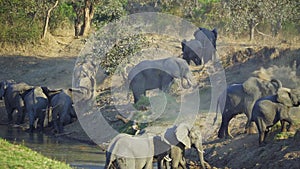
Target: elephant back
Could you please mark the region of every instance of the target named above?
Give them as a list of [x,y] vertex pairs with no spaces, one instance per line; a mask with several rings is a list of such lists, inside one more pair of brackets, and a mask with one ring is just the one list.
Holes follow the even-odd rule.
[[255,97],[255,98],[259,98],[264,96],[273,95],[278,91],[278,89],[282,87],[282,85],[280,81],[276,79],[269,80],[271,81],[261,79],[256,77],[251,77],[243,83],[243,90],[249,95],[251,95]]

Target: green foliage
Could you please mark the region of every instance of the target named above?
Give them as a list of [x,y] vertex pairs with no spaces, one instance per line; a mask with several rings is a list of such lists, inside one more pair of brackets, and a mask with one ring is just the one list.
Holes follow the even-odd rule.
[[[135,135],[135,134],[137,131],[132,128],[133,122],[131,121],[127,123],[123,126],[118,129],[119,132],[121,133],[125,133],[133,135]],[[147,123],[141,123],[137,124],[139,128],[139,130],[143,130],[145,128],[150,124]],[[146,112],[136,112],[140,114],[141,114]]]
[[71,168],[70,166],[64,163],[52,160],[41,155],[34,151],[33,151],[26,147],[21,145],[14,145],[2,139],[0,139],[0,156],[1,156],[0,160],[1,168],[4,169],[20,168],[41,169],[39,168],[49,169],[53,168],[58,169],[66,169]]
[[265,1],[257,0],[248,1],[238,0],[231,0],[224,2],[225,10],[230,14],[229,16],[231,23],[229,26],[231,30],[237,34],[241,34],[245,31],[250,31],[251,29],[264,22],[268,23],[272,25],[272,31],[275,31],[275,36],[281,28],[281,24],[289,20],[293,20],[299,16],[299,8],[296,1],[284,0],[274,0],[276,1],[270,0]]
[[[187,19],[196,25],[209,28],[217,27],[219,31],[224,35],[233,35],[238,36],[248,34],[252,28],[258,29],[265,34],[271,33],[274,37],[280,34],[285,37],[292,38],[300,33],[299,26],[300,6],[298,1],[284,0],[268,0],[264,1],[260,0],[245,1],[241,0],[229,0],[225,1],[217,0],[196,0],[190,1],[168,0],[161,1],[153,0],[91,0],[94,8],[94,16],[92,21],[93,25],[99,28],[108,23],[113,22],[125,15],[136,12],[153,11],[168,13],[174,15]],[[16,43],[16,44],[32,42],[39,40],[41,35],[46,13],[50,6],[52,6],[55,0],[41,0],[37,1],[33,0],[0,0],[0,42]],[[52,11],[49,24],[50,31],[53,31],[58,28],[64,28],[67,26],[73,27],[75,19],[82,19],[83,15],[84,0],[72,1],[74,0],[66,0],[64,1],[59,1],[59,5]],[[73,9],[74,5],[78,7],[79,11]],[[80,13],[79,18],[76,18],[76,12]]]
[[0,28],[1,29],[0,36],[0,41],[5,42],[17,44],[24,43],[33,42],[37,41],[40,37],[41,33],[40,27],[40,23],[35,19],[36,14],[35,13],[35,1],[27,0],[21,1],[13,0],[11,1],[0,1],[0,23],[1,21]]
[[[147,43],[146,39],[144,35],[138,34],[140,35],[127,35],[122,39],[117,42],[113,47],[106,55],[106,57],[102,59],[100,64],[102,68],[104,68],[108,74],[117,73],[121,73],[125,70],[123,69],[126,64],[131,62],[130,57],[128,57],[140,51],[143,47],[147,45]],[[121,69],[116,69],[118,68],[123,68]]]
[[124,7],[126,5],[127,1],[125,0],[103,0],[96,6],[93,22],[97,27],[99,27],[103,26],[103,25],[113,21],[118,20],[118,19],[126,14]]
[[55,30],[55,29],[64,27],[65,25],[69,25],[73,24],[74,20],[76,16],[76,13],[75,13],[71,4],[66,2],[60,2],[58,6],[53,10],[53,14],[51,16],[49,25],[50,25],[51,30]]
[[148,97],[144,96],[140,97],[140,98],[137,103],[134,104],[134,106],[136,109],[140,109],[142,107],[146,107],[150,106],[150,102]]
[[290,132],[281,132],[277,134],[276,134],[274,138],[274,140],[279,140],[286,139],[290,138],[294,136],[294,133]]

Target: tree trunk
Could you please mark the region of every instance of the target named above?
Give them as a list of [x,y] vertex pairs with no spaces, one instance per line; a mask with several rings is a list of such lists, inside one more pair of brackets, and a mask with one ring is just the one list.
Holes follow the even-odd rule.
[[251,42],[254,38],[254,24],[252,18],[249,23],[249,30],[250,28],[249,37],[249,38]]
[[54,5],[50,8],[48,9],[47,14],[46,16],[43,30],[42,39],[44,39],[46,35],[48,27],[50,16],[51,12],[58,4],[58,0],[57,0]]
[[255,23],[253,19],[250,19],[249,24],[249,32],[250,30],[249,35],[250,41],[253,41],[254,40],[254,36],[255,28],[258,24],[259,23]]
[[83,24],[81,28],[80,35],[82,36],[86,36],[90,29],[91,23],[92,17],[93,19],[94,11],[94,7],[92,2],[90,1],[92,0],[85,0],[84,13],[84,17]]

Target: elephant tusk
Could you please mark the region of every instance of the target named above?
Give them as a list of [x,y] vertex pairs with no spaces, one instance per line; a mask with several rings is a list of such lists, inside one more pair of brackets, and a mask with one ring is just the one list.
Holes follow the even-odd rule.
[[205,151],[203,150],[201,150],[197,148],[197,151],[201,153],[205,153]]

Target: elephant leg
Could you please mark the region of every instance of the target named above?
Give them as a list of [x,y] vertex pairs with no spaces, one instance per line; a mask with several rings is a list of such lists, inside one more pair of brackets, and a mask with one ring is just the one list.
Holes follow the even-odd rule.
[[223,119],[220,127],[218,131],[218,136],[219,138],[223,138],[225,135],[225,126],[224,128],[225,124],[225,121],[224,123]]
[[[290,132],[295,130],[293,126],[293,122],[291,118],[287,118],[283,120],[285,128],[285,131],[289,131]],[[290,124],[289,125],[287,128],[286,123],[286,122]]]
[[281,132],[287,132],[287,126],[284,120],[280,120],[281,126]]
[[34,126],[35,116],[34,112],[30,111],[28,111],[29,121],[29,132],[32,133],[34,129]]
[[259,145],[262,145],[264,143],[265,137],[265,133],[263,130],[260,134],[259,132]]
[[118,158],[116,159],[117,163],[117,168],[120,169],[131,169],[136,168],[135,165],[135,160],[132,158]]
[[256,132],[254,122],[249,122],[249,127],[245,129],[245,132],[249,134],[255,134]]
[[14,109],[13,109],[10,107],[6,106],[6,108],[8,119],[8,123],[11,123],[13,120],[12,114],[13,114]]
[[58,120],[58,131],[59,133],[63,133],[63,122],[60,120]]
[[230,120],[235,116],[233,115],[229,115],[225,113],[223,113],[222,116],[222,121],[220,129],[218,135],[219,138],[223,138],[225,135],[225,138],[232,138],[234,137],[230,134],[229,130],[228,126],[229,128],[229,124]]
[[24,106],[21,106],[17,108],[18,113],[17,111],[18,115],[17,124],[23,124],[24,123],[25,115],[25,110]]
[[174,81],[172,76],[171,76],[167,74],[167,76],[166,74],[163,78],[162,76],[161,84],[160,88],[163,92],[168,93],[170,88]]
[[146,161],[145,160],[146,164],[143,168],[146,169],[152,169],[153,167],[153,158],[152,157],[150,158],[151,157],[145,159]]
[[56,132],[59,132],[58,122],[58,118],[56,115],[55,117],[53,112],[52,117],[52,119],[53,127]]
[[41,113],[39,117],[38,126],[39,124],[39,131],[41,131],[42,132],[44,128],[44,127],[45,113],[47,113],[43,111],[39,112]]
[[134,99],[134,103],[137,103],[141,96],[144,95],[145,97],[146,93],[146,90],[139,89],[135,89],[133,92]]
[[187,169],[187,164],[186,166],[187,163],[185,158],[183,156],[179,162],[179,166],[177,167],[181,166],[182,168],[183,169]]

